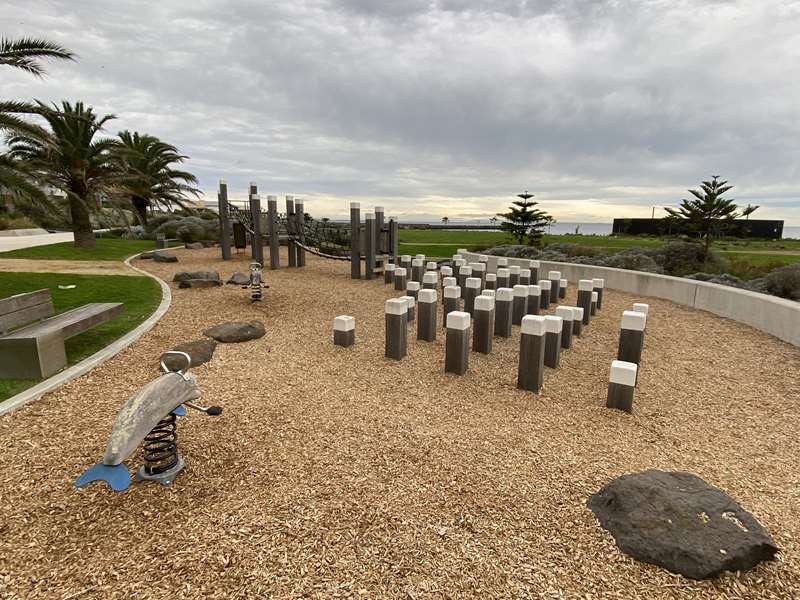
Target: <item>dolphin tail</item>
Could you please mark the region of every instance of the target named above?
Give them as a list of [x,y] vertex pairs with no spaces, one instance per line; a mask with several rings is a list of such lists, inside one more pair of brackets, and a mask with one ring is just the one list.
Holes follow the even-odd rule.
[[77,478],[75,482],[75,487],[82,487],[94,481],[104,481],[108,483],[113,490],[117,492],[127,490],[131,481],[131,476],[124,464],[108,465],[102,463],[93,465]]

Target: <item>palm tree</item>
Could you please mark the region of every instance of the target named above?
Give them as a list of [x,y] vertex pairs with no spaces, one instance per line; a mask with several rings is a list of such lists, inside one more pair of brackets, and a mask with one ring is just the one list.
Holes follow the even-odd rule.
[[16,40],[5,38],[0,38],[0,64],[15,67],[39,77],[43,76],[45,72],[40,59],[53,58],[65,60],[74,60],[75,56],[71,51],[57,44],[43,39],[23,38]]
[[745,208],[741,209],[741,216],[744,216],[746,220],[749,220],[749,216],[755,212],[761,206],[757,205],[752,205],[748,204]]
[[43,118],[49,127],[45,135],[17,134],[8,139],[10,159],[24,162],[32,176],[39,182],[50,185],[66,193],[76,247],[93,247],[96,243],[89,214],[98,206],[101,195],[110,191],[119,177],[111,153],[114,143],[110,138],[95,139],[104,124],[113,119],[114,115],[99,117],[81,102],[73,104],[63,100],[60,110],[56,104],[52,108],[37,100],[36,114]]
[[159,204],[171,209],[173,203],[185,209],[186,194],[199,195],[199,190],[190,184],[197,184],[197,178],[191,173],[173,168],[173,166],[184,161],[187,157],[179,154],[176,147],[161,141],[155,136],[125,130],[119,133],[119,140],[114,143],[113,157],[120,173],[120,184],[135,210],[142,225],[146,225],[148,209]]
[[447,225],[449,222],[449,218],[445,216],[441,220],[444,225]]

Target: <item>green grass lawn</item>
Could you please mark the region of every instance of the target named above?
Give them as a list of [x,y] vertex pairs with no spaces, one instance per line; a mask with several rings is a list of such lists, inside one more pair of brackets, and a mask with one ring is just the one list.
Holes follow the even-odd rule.
[[130,240],[111,238],[96,238],[96,248],[76,248],[73,242],[67,242],[14,250],[0,253],[0,258],[50,259],[55,260],[99,260],[120,261],[131,255],[141,252],[155,249],[155,242],[151,240]]
[[[100,350],[133,329],[148,317],[159,305],[161,298],[160,285],[150,277],[112,275],[84,275],[49,273],[12,273],[0,272],[0,298],[45,288],[51,289],[56,314],[91,302],[124,302],[124,309],[122,314],[66,341],[67,362],[72,365]],[[0,380],[0,402],[37,383],[35,380]],[[63,290],[57,285],[69,285],[76,284],[76,289]]]

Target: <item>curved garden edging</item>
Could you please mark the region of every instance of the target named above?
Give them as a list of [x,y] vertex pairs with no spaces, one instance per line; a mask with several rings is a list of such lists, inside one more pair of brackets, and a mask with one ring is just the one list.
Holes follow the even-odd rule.
[[[600,266],[548,261],[540,261],[540,277],[549,270],[559,270],[564,278],[574,282],[580,279],[603,278],[607,287],[638,295],[657,297],[702,310],[748,325],[796,346],[800,346],[800,303],[769,295],[718,284],[665,275]],[[528,266],[528,260],[508,257],[509,265]],[[464,257],[470,262],[477,262],[479,254],[467,252]],[[489,268],[496,268],[497,257],[489,254]]]
[[23,391],[0,404],[0,416],[14,411],[36,400],[45,394],[84,374],[100,364],[108,360],[132,344],[152,328],[163,316],[170,307],[172,294],[168,284],[158,277],[134,266],[129,262],[143,254],[139,253],[125,259],[124,264],[134,270],[156,280],[160,285],[162,292],[162,298],[160,304],[152,314],[135,328],[103,349],[32,387]]

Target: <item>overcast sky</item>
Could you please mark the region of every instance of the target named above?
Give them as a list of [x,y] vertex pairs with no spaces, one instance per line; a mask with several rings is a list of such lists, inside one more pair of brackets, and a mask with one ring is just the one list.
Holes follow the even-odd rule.
[[652,206],[676,205],[702,179],[718,174],[736,184],[732,198],[762,205],[754,217],[786,219],[787,225],[800,225],[800,2],[787,0],[712,1],[490,0],[293,0],[205,0],[146,2],[139,0],[0,0],[0,35],[43,36],[65,45],[80,55],[76,63],[49,63],[46,80],[3,70],[0,97],[83,100],[101,112],[119,115],[107,130],[112,135],[125,128],[151,133],[180,147],[209,197],[215,198],[217,181],[224,177],[236,195],[244,195],[248,181],[256,181],[262,194],[294,194],[306,198],[306,209],[317,217],[346,215],[348,201],[385,205],[388,215],[487,219],[525,188],[559,221],[607,221],[614,217],[649,217]]

